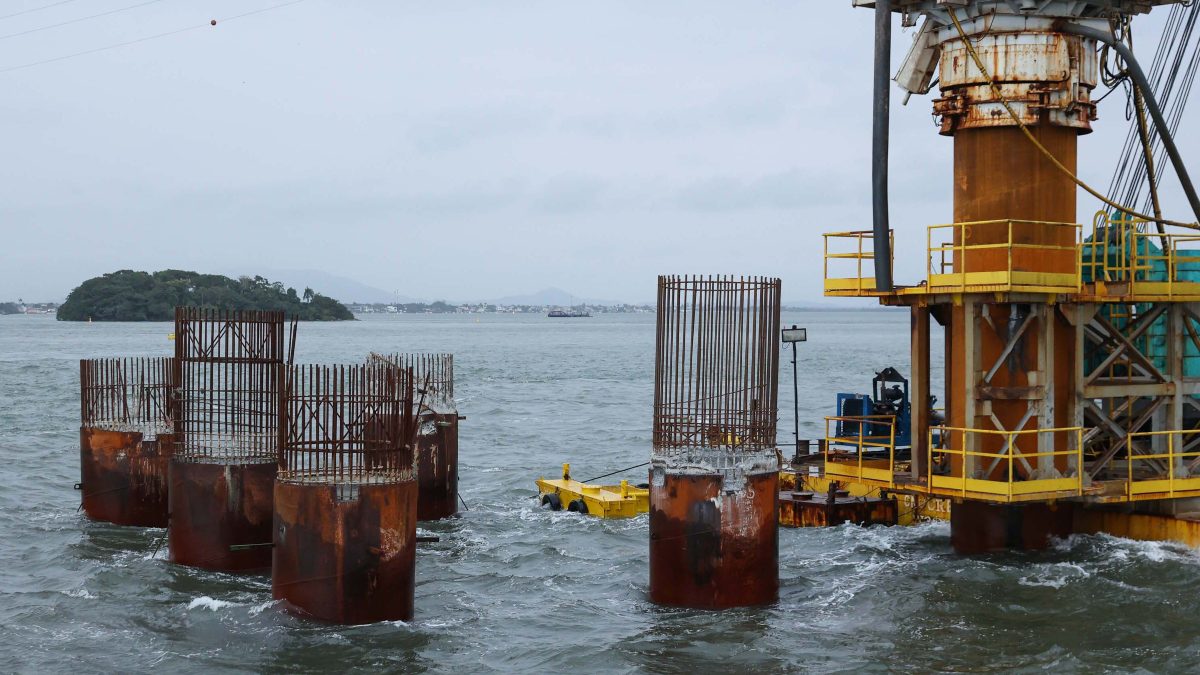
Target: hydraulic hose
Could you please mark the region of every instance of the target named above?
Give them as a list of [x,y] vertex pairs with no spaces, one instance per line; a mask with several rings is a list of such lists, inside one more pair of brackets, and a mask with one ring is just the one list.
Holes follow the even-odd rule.
[[873,84],[872,184],[873,230],[873,244],[876,290],[890,293],[893,289],[891,257],[892,259],[889,214],[888,181],[889,143],[891,44],[891,0],[875,0],[875,42]]
[[1125,62],[1128,72],[1138,89],[1157,130],[1196,218],[1200,222],[1200,201],[1156,99],[1151,89],[1150,83],[1131,50],[1126,44],[1114,37],[1111,33],[1068,22],[1057,22],[1055,28],[1063,32],[1077,35],[1103,43],[1118,52]]

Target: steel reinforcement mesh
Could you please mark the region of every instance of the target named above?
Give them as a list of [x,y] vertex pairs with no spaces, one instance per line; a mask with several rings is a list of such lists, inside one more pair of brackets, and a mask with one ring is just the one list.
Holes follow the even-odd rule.
[[413,411],[413,370],[380,362],[361,365],[300,365],[285,368],[279,480],[298,483],[341,485],[379,484],[413,480],[415,476],[415,456],[412,450],[414,418]]
[[167,357],[85,359],[80,361],[81,405],[81,423],[84,427],[113,431],[142,433],[147,440],[172,431],[172,392],[174,388],[174,359]]
[[655,458],[681,459],[721,469],[747,456],[774,455],[776,439],[780,300],[780,280],[757,277],[696,277],[660,276],[658,290],[653,446]]
[[372,352],[368,358],[368,364],[380,363],[411,370],[418,401],[424,396],[426,405],[448,406],[453,410],[454,402],[454,372],[453,353],[402,353],[385,355]]
[[291,323],[291,340],[286,340],[283,313],[274,311],[221,311],[192,308],[176,308],[175,335],[177,380],[179,384],[176,421],[177,458],[186,461],[217,462],[254,462],[277,461],[281,366],[290,361],[290,352],[294,348],[295,322]]

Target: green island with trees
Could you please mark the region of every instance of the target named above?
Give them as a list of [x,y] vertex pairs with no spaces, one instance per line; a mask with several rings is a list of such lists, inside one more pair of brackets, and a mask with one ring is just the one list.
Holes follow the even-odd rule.
[[128,270],[121,270],[89,279],[73,290],[57,312],[57,320],[66,321],[172,321],[176,306],[191,306],[223,310],[283,310],[289,318],[312,321],[354,320],[354,316],[342,303],[307,288],[299,295],[295,289],[259,276],[234,279],[225,276],[177,270],[167,270],[151,273]]

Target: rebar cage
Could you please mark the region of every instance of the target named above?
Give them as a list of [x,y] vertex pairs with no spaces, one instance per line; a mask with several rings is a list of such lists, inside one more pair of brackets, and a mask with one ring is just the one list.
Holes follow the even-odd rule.
[[188,307],[177,308],[175,317],[176,379],[179,389],[175,427],[178,445],[176,456],[179,460],[223,463],[276,461],[278,456],[279,392],[279,366],[290,361],[295,339],[295,321],[291,325],[291,340],[286,340],[283,311],[220,311]]
[[653,445],[654,457],[721,469],[731,467],[751,455],[774,455],[776,437],[780,303],[780,280],[761,277],[719,277],[659,276],[658,291]]
[[86,359],[80,361],[81,405],[81,424],[86,427],[111,431],[142,433],[145,440],[152,440],[172,431],[172,392],[174,388],[174,360],[169,357],[144,357],[140,358],[116,358]]
[[414,417],[413,412],[413,370],[379,362],[362,365],[298,365],[285,368],[281,414],[283,425],[280,431],[280,470],[277,480],[298,483],[338,485],[382,484],[413,480],[415,476],[415,456],[412,450]]
[[454,374],[453,353],[402,353],[385,355],[372,352],[368,358],[368,364],[381,363],[404,369],[411,369],[417,400],[423,400],[425,405],[437,408],[437,412],[454,411]]

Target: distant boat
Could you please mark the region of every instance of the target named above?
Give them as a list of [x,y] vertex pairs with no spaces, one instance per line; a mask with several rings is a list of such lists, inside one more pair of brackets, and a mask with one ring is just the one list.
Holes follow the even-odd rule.
[[591,314],[585,310],[581,309],[580,310],[570,309],[564,310],[560,309],[551,310],[547,315],[549,318],[580,318],[591,317]]

